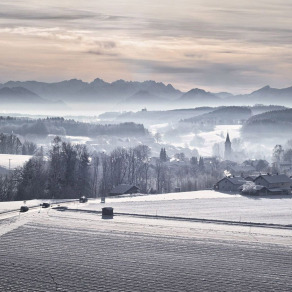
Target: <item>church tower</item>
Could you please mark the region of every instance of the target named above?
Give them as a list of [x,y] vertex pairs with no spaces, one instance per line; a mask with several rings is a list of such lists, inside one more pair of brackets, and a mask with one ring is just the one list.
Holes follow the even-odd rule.
[[232,156],[232,151],[230,137],[229,138],[229,133],[227,133],[225,144],[225,148],[224,157],[225,160],[230,160]]

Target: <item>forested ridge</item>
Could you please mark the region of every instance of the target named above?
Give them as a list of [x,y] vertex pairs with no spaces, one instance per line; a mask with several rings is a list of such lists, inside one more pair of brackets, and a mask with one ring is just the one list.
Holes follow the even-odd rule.
[[292,109],[285,109],[283,110],[271,111],[257,115],[253,116],[249,119],[245,123],[242,128],[242,134],[246,137],[257,135],[264,136],[273,135],[284,135],[289,137],[291,136],[292,118]]
[[0,132],[7,133],[15,133],[23,136],[28,135],[46,136],[49,134],[58,135],[81,136],[95,137],[101,135],[130,136],[134,135],[137,136],[146,135],[148,132],[142,124],[136,124],[132,122],[128,122],[117,124],[100,124],[79,122],[72,119],[64,119],[63,117],[59,117],[39,119],[18,118],[8,117],[0,117]]

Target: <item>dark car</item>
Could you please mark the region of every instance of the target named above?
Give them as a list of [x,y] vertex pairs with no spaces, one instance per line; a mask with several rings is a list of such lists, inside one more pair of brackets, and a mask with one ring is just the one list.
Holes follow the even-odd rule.
[[42,208],[49,208],[50,207],[50,203],[43,203],[42,206]]
[[20,211],[21,212],[26,212],[30,209],[26,206],[21,206]]
[[86,203],[88,201],[87,197],[83,196],[81,198],[80,196],[79,202],[82,203]]

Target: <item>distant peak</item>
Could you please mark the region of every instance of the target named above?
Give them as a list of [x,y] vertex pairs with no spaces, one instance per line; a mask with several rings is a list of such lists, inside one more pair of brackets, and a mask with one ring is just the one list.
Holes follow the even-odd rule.
[[188,92],[191,93],[198,93],[196,94],[201,93],[199,94],[204,93],[208,93],[204,90],[199,88],[196,88],[192,89]]
[[267,85],[262,88],[263,89],[268,89],[272,88],[268,85]]
[[114,84],[121,84],[126,83],[126,81],[122,79],[118,79],[120,80],[117,80],[111,83]]
[[94,79],[95,80],[91,83],[105,83],[102,79],[98,78]]
[[272,88],[268,85],[267,85],[263,87],[253,92],[253,93],[262,92],[268,91]]

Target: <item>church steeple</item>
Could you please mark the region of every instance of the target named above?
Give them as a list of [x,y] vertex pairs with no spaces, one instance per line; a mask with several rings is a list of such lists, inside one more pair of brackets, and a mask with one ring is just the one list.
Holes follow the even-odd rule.
[[227,133],[225,144],[225,148],[224,157],[225,160],[230,160],[232,156],[232,151],[230,137],[229,138],[229,133]]
[[230,140],[229,133],[227,132],[226,140],[225,144],[227,142],[231,143]]

